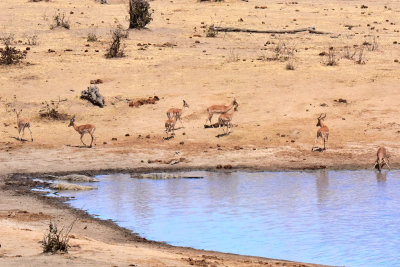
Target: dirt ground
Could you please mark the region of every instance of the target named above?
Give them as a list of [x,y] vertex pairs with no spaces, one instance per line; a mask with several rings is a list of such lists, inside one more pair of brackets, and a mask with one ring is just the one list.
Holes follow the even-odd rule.
[[[15,47],[24,50],[29,47],[26,58],[20,65],[0,66],[0,174],[79,171],[169,169],[173,168],[218,170],[216,167],[255,170],[277,170],[331,168],[372,168],[377,148],[381,145],[387,146],[392,169],[399,167],[400,144],[397,140],[400,130],[396,105],[400,100],[398,85],[400,77],[400,3],[393,1],[310,1],[227,0],[222,2],[174,1],[150,1],[154,20],[142,31],[131,30],[125,42],[125,58],[106,59],[104,55],[111,39],[110,32],[120,24],[127,29],[127,7],[125,1],[110,0],[107,6],[91,0],[77,1],[56,0],[37,2],[25,0],[2,0],[0,4],[0,36],[14,35]],[[109,239],[121,230],[100,227],[95,221],[92,235],[82,232],[76,240],[81,248],[68,255],[46,256],[40,254],[40,240],[50,216],[61,222],[70,211],[44,203],[37,199],[2,190],[0,199],[1,237],[7,236],[0,249],[1,261],[16,265],[54,261],[60,264],[107,264],[126,265],[128,259],[140,266],[168,265],[173,266],[191,263],[180,258],[188,258],[191,253],[162,247],[161,252],[156,245],[130,243],[126,246],[138,246],[144,251],[135,251],[122,257],[118,252],[124,251],[124,242]],[[39,114],[45,102],[57,101],[59,112],[76,116],[77,125],[89,123],[96,125],[94,148],[82,148],[78,133],[68,126],[69,120],[55,121],[41,118]],[[221,137],[222,129],[204,128],[207,107],[214,104],[229,104],[235,97],[240,108],[234,115],[232,133]],[[212,25],[264,30],[298,29],[311,26],[328,34],[313,34],[306,32],[291,34],[220,33],[214,38],[207,38],[203,28]],[[164,125],[169,107],[181,107],[183,98],[190,105],[183,113],[183,129],[178,121],[174,139],[165,140]],[[311,152],[316,132],[317,117],[322,113],[328,114],[325,121],[330,131],[327,151]],[[104,81],[98,85],[107,102],[104,108],[96,107],[78,97],[94,78]],[[23,116],[30,118],[34,141],[17,141],[16,116],[12,108],[23,109]],[[63,12],[70,23],[70,29],[50,28],[54,15]],[[157,95],[161,99],[155,104],[129,108],[128,101]],[[294,64],[294,70],[288,70],[283,45],[295,52],[288,61]],[[337,65],[327,66],[329,50],[334,54]],[[87,42],[88,33],[98,36],[97,42]],[[28,44],[31,36],[37,36],[37,45]],[[7,217],[13,209],[18,209],[14,218]],[[29,217],[19,214],[21,210],[33,215]],[[234,266],[236,261],[231,259],[225,265]],[[363,52],[360,64],[356,62],[360,57],[361,47]],[[6,252],[6,244],[12,244]]]

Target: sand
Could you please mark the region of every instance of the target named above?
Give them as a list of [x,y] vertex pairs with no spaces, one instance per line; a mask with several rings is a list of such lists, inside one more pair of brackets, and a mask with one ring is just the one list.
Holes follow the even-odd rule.
[[[0,3],[0,35],[14,34],[15,46],[20,49],[31,48],[22,64],[0,67],[0,173],[5,177],[17,173],[80,173],[185,169],[221,169],[266,170],[341,169],[372,168],[379,145],[387,146],[392,168],[398,168],[400,143],[396,140],[400,132],[396,105],[400,100],[400,93],[397,89],[400,77],[399,2],[365,1],[250,1],[199,2],[193,1],[152,1],[153,21],[142,31],[131,30],[126,41],[125,58],[106,59],[104,55],[110,41],[110,32],[120,24],[127,28],[126,5],[121,1],[109,1],[110,5],[101,5],[93,1],[76,1],[57,0],[36,3],[25,0],[5,0]],[[34,222],[7,218],[0,220],[7,242],[1,241],[2,261],[9,265],[27,265],[31,262],[43,263],[54,260],[58,264],[108,264],[114,260],[116,264],[127,265],[128,259],[139,266],[182,265],[191,263],[181,259],[200,252],[189,252],[160,245],[143,245],[147,252],[117,257],[117,251],[123,251],[126,240],[113,241],[107,238],[121,232],[104,227],[91,235],[80,234],[79,252],[48,257],[41,255],[39,242],[48,222],[48,218]],[[15,195],[15,187],[1,192],[2,213],[6,214],[16,208],[34,214],[41,212],[62,222],[61,215],[68,211],[32,196]],[[68,126],[69,120],[55,121],[41,118],[39,114],[46,102],[56,101],[60,112],[76,117],[77,125],[90,123],[96,126],[94,148],[82,147],[78,133]],[[228,105],[235,97],[240,105],[232,120],[234,126],[230,135],[219,137],[223,129],[204,128],[207,107],[215,104]],[[292,35],[233,33],[219,33],[216,38],[206,38],[203,26],[210,25],[255,29],[294,29],[314,26],[318,30],[332,34],[297,33]],[[183,98],[189,105],[182,115],[184,128],[178,123],[174,138],[165,141],[164,124],[167,110],[172,107],[181,107]],[[317,129],[317,118],[322,112],[327,114],[325,121],[330,130],[327,151],[311,152]],[[78,98],[94,78],[104,81],[98,85],[106,101],[106,107],[100,108]],[[22,115],[30,119],[34,142],[17,140],[16,117],[12,108],[23,109]],[[269,60],[275,57],[275,49],[279,43],[294,49],[294,70],[286,70],[286,60]],[[69,30],[61,28],[49,29],[56,12],[65,13],[71,25]],[[132,108],[128,101],[157,95],[161,99],[155,104]],[[327,57],[319,55],[328,51],[331,46],[339,63],[334,66],[326,66]],[[357,64],[360,48],[365,42],[377,45],[376,49],[366,45],[363,56],[364,64]],[[87,43],[88,33],[95,33],[100,41]],[[37,45],[27,44],[27,36],[37,35]],[[351,55],[355,52],[354,60],[345,59],[347,45]],[[14,234],[30,244],[21,249],[21,243]],[[4,255],[4,243],[10,243],[11,247]],[[100,252],[103,246],[113,251],[107,254]],[[235,260],[228,260],[224,265],[235,266]],[[158,256],[158,246],[162,247],[163,256]],[[342,97],[347,103],[336,102]],[[25,207],[15,207],[14,201]],[[89,143],[90,139],[87,135],[84,142]],[[140,246],[134,242],[127,246]]]

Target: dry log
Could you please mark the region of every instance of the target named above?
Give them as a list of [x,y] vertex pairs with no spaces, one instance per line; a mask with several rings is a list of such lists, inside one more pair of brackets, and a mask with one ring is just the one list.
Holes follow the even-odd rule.
[[261,33],[282,34],[293,34],[301,32],[308,32],[314,34],[333,34],[329,32],[324,32],[315,30],[315,27],[310,27],[297,29],[291,30],[260,30],[246,29],[230,27],[221,27],[215,26],[214,25],[213,30],[220,32],[238,32],[257,33]]

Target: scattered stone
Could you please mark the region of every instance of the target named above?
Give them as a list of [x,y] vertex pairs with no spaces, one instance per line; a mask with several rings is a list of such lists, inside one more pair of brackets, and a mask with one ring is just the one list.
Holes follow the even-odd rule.
[[184,142],[182,141],[178,144],[183,145],[184,145]]
[[55,50],[51,49],[48,49],[48,53],[55,53]]
[[106,143],[108,142],[103,142],[104,145],[108,144]]
[[110,140],[114,141],[117,141],[117,138],[114,137]]
[[126,133],[125,136],[128,137],[131,135],[128,133]]
[[347,104],[348,103],[346,99],[345,99],[340,98],[336,100],[335,98],[334,102],[343,103]]
[[221,166],[220,164],[215,167],[218,169],[222,169],[222,164]]
[[321,107],[327,107],[329,106],[325,103],[320,104]]
[[150,139],[150,134],[148,134],[147,136],[146,134],[146,139]]
[[95,83],[94,85],[90,85],[87,89],[88,90],[83,90],[81,93],[81,99],[83,99],[87,100],[93,104],[94,105],[96,105],[102,108],[104,107],[105,103],[104,97],[100,94],[99,89]]
[[90,80],[90,84],[102,84],[103,82],[103,80],[101,79],[93,79],[95,80]]
[[228,165],[224,165],[223,168],[226,169],[232,169],[232,167],[229,163]]

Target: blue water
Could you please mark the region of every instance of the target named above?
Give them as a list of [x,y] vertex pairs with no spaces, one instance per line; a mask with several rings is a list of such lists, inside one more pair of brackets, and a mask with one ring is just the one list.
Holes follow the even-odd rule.
[[125,174],[99,176],[98,190],[78,192],[67,192],[59,195],[76,197],[68,203],[75,207],[83,209],[103,219],[114,219],[119,225],[130,229],[151,240],[164,241],[172,245],[187,246],[202,249],[322,264],[348,266],[400,266],[400,170],[381,174],[371,171],[321,171],[313,172],[273,172],[251,173],[240,172],[226,173],[197,172],[191,174],[202,175],[205,179],[183,179],[161,180],[137,179]]

